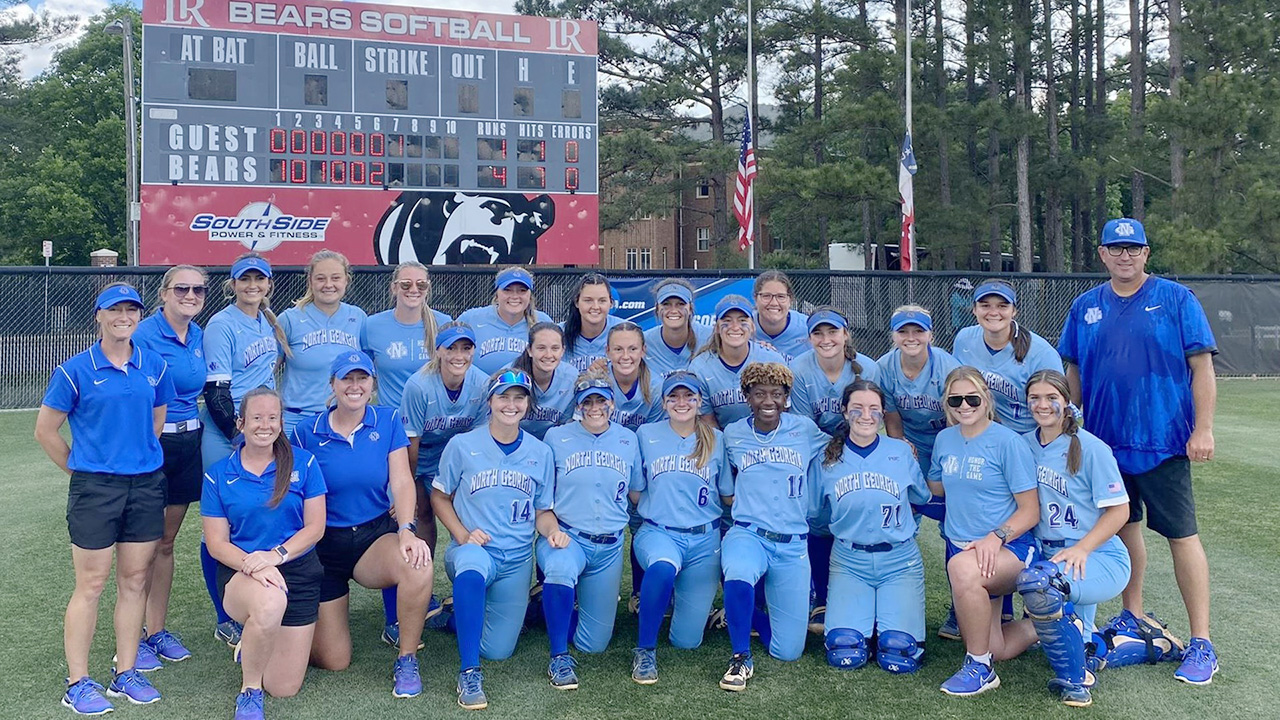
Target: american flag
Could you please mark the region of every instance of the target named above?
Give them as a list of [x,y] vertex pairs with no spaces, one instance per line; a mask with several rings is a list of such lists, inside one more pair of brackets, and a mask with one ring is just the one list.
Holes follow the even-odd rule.
[[753,241],[754,181],[757,174],[757,169],[751,124],[750,112],[746,112],[744,119],[744,127],[734,195],[734,214],[739,222],[738,245],[740,251],[746,251]]
[[917,165],[912,146],[911,135],[906,133],[900,158],[899,188],[902,201],[902,224],[900,244],[900,266],[903,271],[912,271],[915,252],[915,236],[914,227],[915,223],[913,177],[917,170]]

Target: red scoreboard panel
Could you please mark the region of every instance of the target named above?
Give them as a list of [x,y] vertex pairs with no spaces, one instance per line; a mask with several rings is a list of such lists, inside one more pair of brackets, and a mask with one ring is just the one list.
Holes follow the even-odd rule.
[[430,264],[597,264],[598,256],[597,26],[591,21],[472,13],[428,8],[340,2],[265,2],[210,0],[144,0],[140,256],[143,264],[224,264],[251,248],[279,263],[301,264],[320,248],[340,250],[356,264],[393,264],[410,259]]

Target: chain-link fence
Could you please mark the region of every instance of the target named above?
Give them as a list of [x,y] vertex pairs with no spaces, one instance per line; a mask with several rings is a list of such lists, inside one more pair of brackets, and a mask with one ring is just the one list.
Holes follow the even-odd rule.
[[[934,316],[936,344],[950,349],[956,329],[972,323],[971,293],[955,286],[962,279],[975,285],[987,276],[1008,280],[1019,294],[1018,321],[1055,344],[1073,298],[1106,279],[1099,275],[986,275],[982,274],[791,271],[798,309],[806,312],[819,305],[833,304],[848,316],[860,351],[875,358],[889,349],[888,317],[897,306],[910,303],[928,308]],[[96,294],[109,283],[125,280],[138,288],[147,302],[156,304],[163,268],[0,268],[0,408],[37,407],[54,366],[93,343],[96,334],[92,309]],[[1177,278],[1194,289],[1203,302],[1223,354],[1217,358],[1220,375],[1280,375],[1280,278],[1228,276]],[[466,309],[491,302],[494,271],[482,268],[432,269],[432,307],[455,317]],[[536,269],[536,306],[562,321],[573,289],[583,269]],[[390,267],[357,268],[346,299],[372,314],[390,307]],[[272,304],[277,313],[290,305],[305,289],[302,268],[276,268]],[[614,271],[616,277],[750,278],[751,271]],[[199,323],[228,304],[230,295],[221,291],[227,268],[210,269],[210,295]]]

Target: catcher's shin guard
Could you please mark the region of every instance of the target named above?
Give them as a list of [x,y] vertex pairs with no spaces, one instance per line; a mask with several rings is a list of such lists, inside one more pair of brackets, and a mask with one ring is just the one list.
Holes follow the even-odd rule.
[[1085,681],[1085,644],[1079,627],[1074,621],[1072,606],[1068,601],[1071,586],[1054,563],[1040,560],[1021,572],[1017,581],[1017,587],[1039,637],[1045,654],[1060,684],[1082,686]]

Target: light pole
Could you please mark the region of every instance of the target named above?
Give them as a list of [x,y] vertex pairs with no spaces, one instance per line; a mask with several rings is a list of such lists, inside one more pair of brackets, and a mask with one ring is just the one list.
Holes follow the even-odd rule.
[[110,22],[104,29],[107,34],[122,36],[124,67],[127,172],[126,178],[128,199],[127,226],[128,230],[127,247],[127,264],[135,266],[139,264],[139,230],[140,212],[138,171],[136,105],[133,71],[133,39],[131,21],[127,17]]

